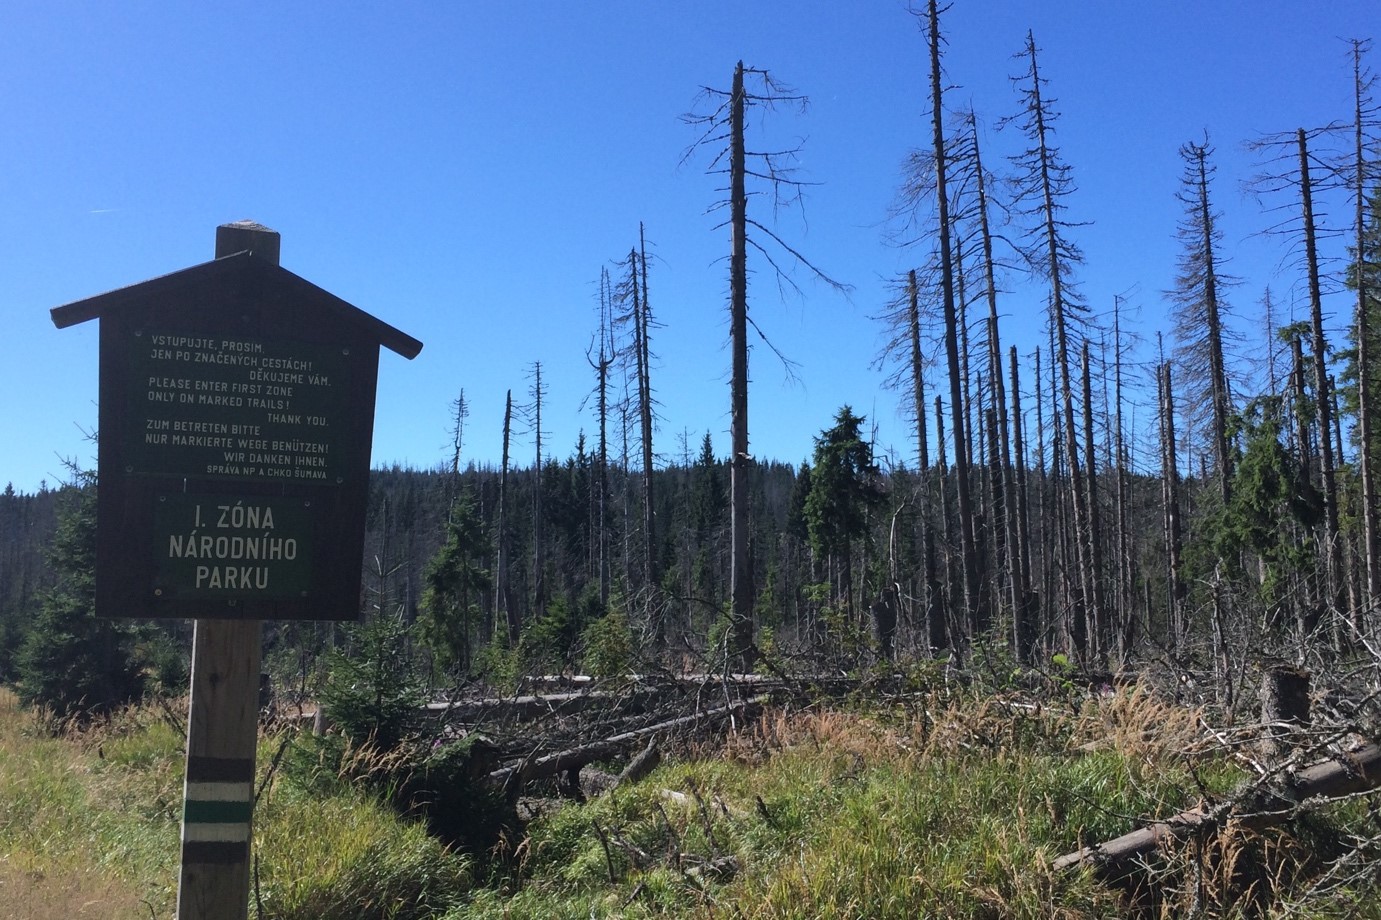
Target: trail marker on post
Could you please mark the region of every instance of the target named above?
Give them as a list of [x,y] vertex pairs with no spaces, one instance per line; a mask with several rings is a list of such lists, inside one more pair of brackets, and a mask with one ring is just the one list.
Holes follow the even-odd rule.
[[247,918],[262,619],[353,619],[358,616],[378,354],[381,345],[412,359],[423,344],[279,266],[280,235],[251,221],[218,226],[214,261],[51,310],[58,328],[100,318],[100,369],[96,613],[108,617],[195,618],[178,920],[243,920]]

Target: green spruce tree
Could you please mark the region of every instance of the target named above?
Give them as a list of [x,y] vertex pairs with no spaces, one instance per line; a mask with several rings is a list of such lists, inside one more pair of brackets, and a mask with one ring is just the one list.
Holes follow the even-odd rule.
[[133,631],[125,622],[95,617],[96,507],[96,481],[92,473],[77,473],[74,483],[62,489],[57,526],[49,553],[49,565],[55,581],[44,595],[40,606],[21,643],[16,662],[19,696],[25,704],[46,707],[59,719],[101,714],[140,697],[145,688],[143,675],[136,659]]
[[864,419],[846,405],[836,413],[834,425],[816,437],[814,455],[810,473],[810,488],[805,500],[804,513],[810,546],[817,557],[825,560],[833,597],[846,611],[854,610],[853,591],[854,583],[853,546],[867,533],[870,512],[881,500],[880,475],[873,457],[871,444],[864,440],[861,430]]

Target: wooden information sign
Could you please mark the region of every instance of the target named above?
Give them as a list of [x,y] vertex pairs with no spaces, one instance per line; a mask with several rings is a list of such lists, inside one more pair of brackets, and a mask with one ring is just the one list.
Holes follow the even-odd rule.
[[[422,344],[277,265],[277,234],[250,225],[228,225],[215,261],[52,310],[58,327],[100,318],[100,368],[97,614],[101,616],[351,620],[357,617],[379,345],[412,358]],[[266,253],[263,237],[274,239]]]
[[278,266],[279,235],[247,221],[217,228],[215,261],[52,310],[58,328],[100,318],[100,379],[96,613],[102,616],[195,618],[177,920],[243,920],[247,917],[261,646],[261,619],[353,619],[358,616],[377,364],[380,344],[412,359],[421,343]]

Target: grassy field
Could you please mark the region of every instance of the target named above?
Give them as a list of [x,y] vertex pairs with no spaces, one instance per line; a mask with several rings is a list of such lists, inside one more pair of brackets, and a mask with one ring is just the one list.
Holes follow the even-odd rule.
[[[257,886],[249,916],[295,920],[659,917],[817,918],[1082,918],[1126,916],[1129,902],[1084,874],[1051,872],[1051,859],[1082,844],[1123,834],[1142,816],[1167,815],[1240,781],[1225,749],[1206,741],[1195,713],[1135,691],[1094,698],[921,691],[893,703],[769,714],[715,746],[679,751],[643,782],[583,804],[552,808],[477,862],[442,845],[347,783],[309,792],[281,770],[272,771],[256,811]],[[17,918],[170,918],[175,900],[183,741],[176,717],[156,708],[133,709],[96,728],[55,734],[0,692],[0,913]],[[1325,896],[1308,890],[1340,840],[1370,832],[1367,800],[1357,799],[1286,831],[1223,833],[1167,858],[1146,916],[1378,917],[1372,868]],[[280,735],[260,743],[262,778],[284,742]]]
[[121,728],[54,736],[36,716],[20,709],[12,693],[0,689],[0,904],[16,918],[131,917],[168,916],[172,911],[177,863],[178,817],[181,805],[181,766],[175,755],[181,740],[169,724],[132,715]]

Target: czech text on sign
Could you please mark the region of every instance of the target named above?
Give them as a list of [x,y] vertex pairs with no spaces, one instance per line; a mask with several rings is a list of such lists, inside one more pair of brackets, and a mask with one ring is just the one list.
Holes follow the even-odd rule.
[[127,427],[127,472],[202,478],[336,485],[341,482],[346,466],[337,432],[344,426],[349,349],[307,343],[206,335],[173,334],[142,330],[131,336],[130,417],[138,423]]
[[155,569],[154,594],[161,598],[222,597],[281,599],[305,596],[311,586],[311,502],[302,499],[174,494],[160,495],[156,505],[154,540]]

